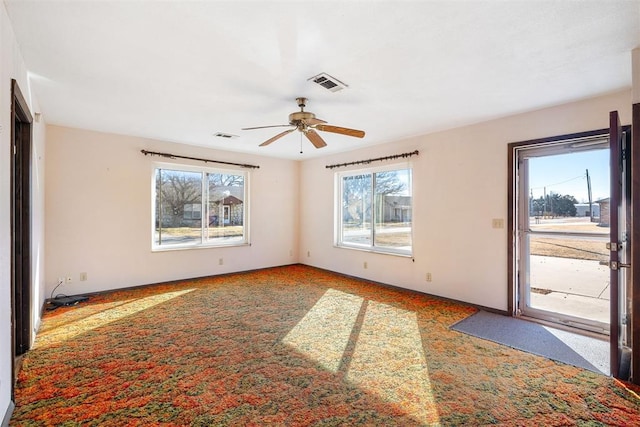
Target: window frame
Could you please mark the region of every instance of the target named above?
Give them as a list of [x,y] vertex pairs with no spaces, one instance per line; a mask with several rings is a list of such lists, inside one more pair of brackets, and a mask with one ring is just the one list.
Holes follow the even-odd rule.
[[[414,218],[413,211],[414,207],[413,200],[413,164],[409,160],[408,162],[396,163],[386,165],[336,172],[334,176],[334,246],[340,248],[398,256],[407,257],[413,257],[413,252]],[[398,171],[401,170],[408,170],[410,174],[409,182],[410,188],[409,195],[411,198],[411,244],[408,250],[401,249],[385,246],[375,246],[375,237],[376,219],[375,214],[377,210],[375,206],[375,182],[374,175],[381,172]],[[344,241],[343,208],[342,202],[343,198],[343,177],[371,174],[371,229],[370,233],[371,243],[368,245],[346,242]]]
[[[228,247],[250,246],[249,221],[249,209],[250,205],[249,198],[249,187],[250,175],[249,171],[242,169],[221,168],[175,163],[153,162],[151,166],[151,220],[150,224],[151,234],[151,252],[157,252]],[[157,198],[156,187],[156,174],[159,169],[183,172],[195,172],[201,174],[201,209],[200,213],[201,227],[200,240],[196,242],[191,242],[172,244],[156,244],[156,202]],[[240,175],[244,178],[243,191],[243,235],[241,240],[225,241],[218,241],[208,238],[208,232],[209,228],[207,212],[209,201],[205,198],[209,195],[207,174],[219,174]]]

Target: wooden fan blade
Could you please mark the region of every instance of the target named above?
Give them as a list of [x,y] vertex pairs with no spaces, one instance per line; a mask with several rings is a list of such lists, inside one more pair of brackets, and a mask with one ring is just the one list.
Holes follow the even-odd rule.
[[303,121],[308,125],[314,125],[327,123],[326,121],[316,118],[310,118]]
[[363,138],[365,135],[365,131],[341,127],[329,125],[320,124],[313,127],[318,130],[323,131],[341,134],[353,137]]
[[288,127],[292,125],[288,124],[286,125],[277,125],[263,126],[255,127],[243,128],[240,130],[251,130],[268,128],[279,127]]
[[321,148],[327,145],[325,141],[321,138],[319,134],[312,129],[309,129],[309,130],[305,132],[305,135],[313,145],[317,148]]
[[285,131],[273,137],[259,145],[261,147],[268,145],[280,138],[296,130],[296,128],[294,128]]

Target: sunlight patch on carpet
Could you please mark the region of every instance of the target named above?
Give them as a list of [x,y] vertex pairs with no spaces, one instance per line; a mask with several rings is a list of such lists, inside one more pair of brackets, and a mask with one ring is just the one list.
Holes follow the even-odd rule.
[[172,292],[168,292],[139,299],[114,307],[69,323],[66,323],[57,327],[41,331],[36,342],[36,347],[41,348],[60,343],[78,336],[89,331],[103,326],[170,300],[193,291],[196,289],[188,289]]
[[438,423],[439,417],[433,394],[416,313],[374,301],[369,301],[347,376],[348,380],[366,390],[374,393],[384,401],[396,406],[409,416],[421,422]]
[[320,364],[331,372],[337,372],[340,365],[364,298],[333,289],[328,289],[325,293],[307,313],[303,318],[283,339],[283,343],[292,347]]

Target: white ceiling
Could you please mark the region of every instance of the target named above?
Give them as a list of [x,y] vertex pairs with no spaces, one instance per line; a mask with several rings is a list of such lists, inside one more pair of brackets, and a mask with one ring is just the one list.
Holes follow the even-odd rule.
[[[286,158],[300,159],[359,148],[621,90],[631,87],[631,50],[640,46],[640,1],[339,1],[253,1],[4,1],[46,123]],[[320,131],[329,146],[317,150],[305,139],[301,155],[299,132],[295,132],[266,147],[257,146],[284,128],[242,131],[242,127],[287,124],[289,112],[299,111],[294,98],[302,96],[309,98],[306,110],[334,125],[366,130],[364,140]],[[346,90],[332,93],[306,80],[323,71],[350,85]],[[214,138],[216,131],[240,136],[233,139]]]

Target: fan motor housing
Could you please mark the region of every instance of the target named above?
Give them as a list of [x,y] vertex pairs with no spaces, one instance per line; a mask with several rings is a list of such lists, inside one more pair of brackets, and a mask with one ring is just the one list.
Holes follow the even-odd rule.
[[314,114],[310,112],[294,112],[289,115],[289,123],[292,125],[296,125],[300,123],[301,122],[305,122],[309,120],[315,119],[315,114]]

